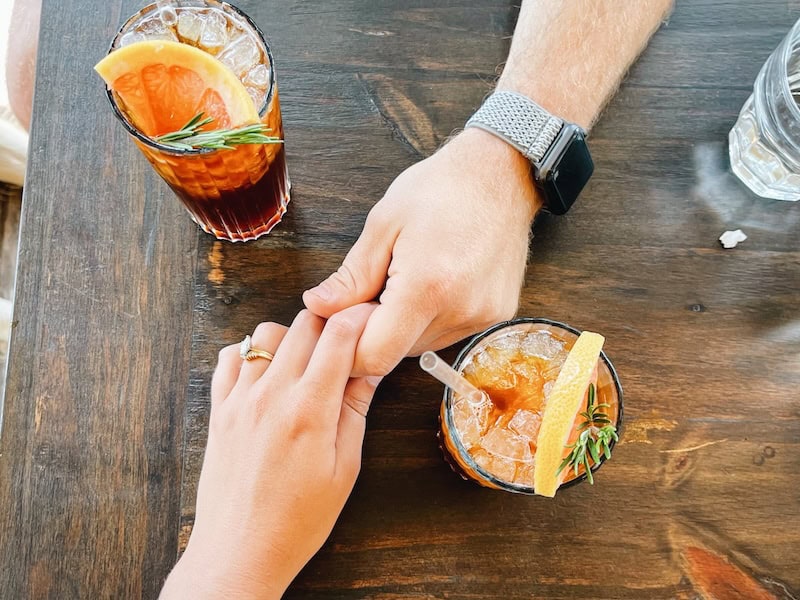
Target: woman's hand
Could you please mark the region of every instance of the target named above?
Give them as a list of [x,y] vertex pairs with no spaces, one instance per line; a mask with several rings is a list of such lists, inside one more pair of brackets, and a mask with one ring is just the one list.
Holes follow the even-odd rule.
[[195,522],[188,547],[165,584],[161,598],[279,598],[293,578],[323,544],[352,489],[360,468],[366,414],[379,378],[350,379],[357,342],[375,305],[359,304],[334,315],[327,321],[305,310],[299,314],[290,328],[273,323],[260,323],[252,337],[252,346],[274,353],[274,360],[259,358],[246,362],[239,357],[239,344],[222,349],[212,382],[209,436],[199,484]]

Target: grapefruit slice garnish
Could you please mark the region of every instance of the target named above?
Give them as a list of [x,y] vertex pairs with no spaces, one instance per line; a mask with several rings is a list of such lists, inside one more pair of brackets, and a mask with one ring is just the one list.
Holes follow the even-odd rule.
[[583,407],[587,389],[595,371],[605,338],[597,333],[583,332],[575,342],[554,384],[545,407],[537,440],[537,449],[535,457],[534,488],[536,494],[553,497],[561,482],[559,467],[567,451],[566,447],[573,431],[576,417]]
[[151,40],[133,43],[111,52],[96,65],[95,69],[121,102],[123,111],[134,126],[147,136],[152,137],[179,130],[196,115],[201,112],[214,119],[207,129],[231,128],[260,121],[253,101],[242,83],[235,74],[216,58],[200,49],[178,42],[159,40]]

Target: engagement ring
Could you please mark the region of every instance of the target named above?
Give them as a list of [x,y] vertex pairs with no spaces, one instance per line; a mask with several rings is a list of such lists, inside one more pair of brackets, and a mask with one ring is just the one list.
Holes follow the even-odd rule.
[[251,336],[247,335],[241,343],[240,346],[240,357],[244,360],[253,360],[257,358],[262,358],[270,361],[275,357],[272,353],[268,351],[252,347],[251,342]]

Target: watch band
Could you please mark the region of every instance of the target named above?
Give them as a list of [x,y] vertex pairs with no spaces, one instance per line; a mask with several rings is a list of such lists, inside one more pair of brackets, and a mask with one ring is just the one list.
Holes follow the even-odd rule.
[[532,100],[518,93],[506,91],[499,91],[491,94],[467,122],[465,128],[476,127],[486,130],[500,137],[517,149],[533,163],[538,165],[558,135],[564,125],[564,121],[554,116]]

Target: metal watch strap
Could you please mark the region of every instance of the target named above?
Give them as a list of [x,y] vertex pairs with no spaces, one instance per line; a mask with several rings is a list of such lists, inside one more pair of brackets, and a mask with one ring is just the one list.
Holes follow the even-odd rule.
[[498,136],[513,146],[537,166],[560,132],[564,124],[562,120],[552,115],[532,100],[518,93],[506,91],[498,91],[491,94],[473,116],[467,121],[465,128],[476,127],[486,130]]

